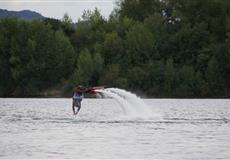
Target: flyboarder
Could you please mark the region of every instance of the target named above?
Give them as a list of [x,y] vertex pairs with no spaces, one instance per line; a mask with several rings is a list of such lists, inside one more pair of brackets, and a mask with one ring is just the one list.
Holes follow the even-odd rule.
[[[75,87],[73,91],[74,92],[73,96],[73,100],[72,107],[74,116],[75,115],[77,115],[81,108],[81,102],[83,98],[83,93],[85,90],[86,89],[82,86],[77,86],[79,87]],[[75,111],[75,106],[77,109],[77,111]]]
[[[73,95],[73,101],[72,106],[73,114],[76,115],[77,115],[81,108],[81,104],[83,97],[83,93],[88,93],[92,95],[96,95],[97,94],[96,90],[100,89],[104,89],[103,85],[102,87],[90,87],[86,88],[86,87],[80,85],[76,87],[73,90],[74,94]],[[77,111],[75,111],[75,106],[77,109]]]

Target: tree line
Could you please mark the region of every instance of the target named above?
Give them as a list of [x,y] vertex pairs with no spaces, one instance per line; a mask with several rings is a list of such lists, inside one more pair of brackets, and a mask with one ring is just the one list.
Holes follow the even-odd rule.
[[91,11],[85,11],[77,23],[73,23],[66,13],[62,20],[48,19],[31,21],[31,22],[19,20],[14,18],[6,18],[0,20],[0,96],[34,96],[50,87],[65,86],[63,92],[70,92],[71,88],[78,84],[88,86],[103,85],[128,89],[137,92],[145,93],[146,95],[156,97],[230,97],[230,1],[226,0],[145,0],[123,0],[118,2],[115,8],[107,20],[100,13],[98,9]]

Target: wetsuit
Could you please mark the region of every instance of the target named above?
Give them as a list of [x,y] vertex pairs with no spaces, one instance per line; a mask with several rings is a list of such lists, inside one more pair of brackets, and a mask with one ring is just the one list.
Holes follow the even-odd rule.
[[[73,99],[73,103],[72,107],[74,115],[75,114],[77,114],[81,108],[81,102],[83,98],[83,97],[82,93],[78,92],[74,92]],[[77,110],[77,112],[75,112],[75,107],[79,108]]]

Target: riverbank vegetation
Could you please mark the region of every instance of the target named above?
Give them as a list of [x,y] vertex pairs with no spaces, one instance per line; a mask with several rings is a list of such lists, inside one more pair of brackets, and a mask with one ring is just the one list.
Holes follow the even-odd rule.
[[43,95],[52,89],[61,90],[61,94],[70,93],[73,86],[79,84],[88,86],[103,85],[122,88],[140,92],[152,97],[230,97],[230,1],[226,0],[145,0],[124,0],[119,2],[109,18],[105,19],[96,8],[94,11],[85,11],[82,17],[77,23],[73,23],[66,13],[62,20],[49,19],[29,21],[25,21],[12,18],[0,19],[0,96],[4,97],[17,96],[34,96]]

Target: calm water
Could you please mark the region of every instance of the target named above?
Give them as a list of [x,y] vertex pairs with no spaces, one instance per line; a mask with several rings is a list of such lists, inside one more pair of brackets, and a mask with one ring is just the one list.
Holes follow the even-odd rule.
[[19,158],[114,158],[136,158],[153,159],[172,160],[223,159],[230,160],[230,100],[225,99],[223,100],[200,100],[194,99],[190,100],[180,99],[149,99],[145,101],[156,115],[156,118],[148,120],[134,119],[129,119],[129,117],[124,117],[121,107],[112,99],[84,99],[79,116],[73,116],[71,108],[71,99],[0,99],[0,158],[8,158],[12,159]]

